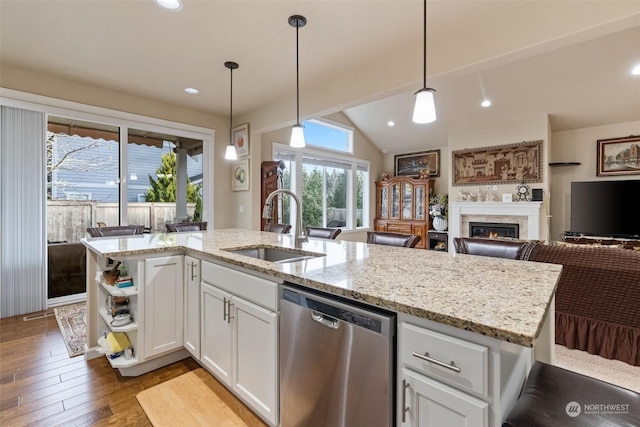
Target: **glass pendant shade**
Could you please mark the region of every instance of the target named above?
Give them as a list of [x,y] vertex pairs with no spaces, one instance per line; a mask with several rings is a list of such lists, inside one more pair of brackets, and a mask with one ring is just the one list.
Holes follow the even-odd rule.
[[301,124],[297,124],[292,127],[290,146],[296,148],[302,148],[306,146],[304,135],[303,127]]
[[416,101],[413,116],[413,122],[420,124],[430,123],[436,120],[436,113],[434,99],[435,90],[431,88],[424,88],[417,92],[416,93]]
[[237,155],[235,145],[231,144],[227,146],[225,154],[225,160],[237,160]]

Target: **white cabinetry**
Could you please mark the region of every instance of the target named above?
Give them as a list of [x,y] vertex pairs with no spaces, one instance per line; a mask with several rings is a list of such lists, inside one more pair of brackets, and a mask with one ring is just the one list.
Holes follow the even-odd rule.
[[517,397],[519,388],[525,379],[532,362],[532,352],[530,348],[526,348],[460,329],[405,315],[400,315],[398,351],[398,425],[405,427],[476,427],[501,426],[504,417],[512,407]]
[[[126,261],[124,264],[129,275],[133,277],[134,286],[122,288],[118,288],[105,282],[102,275],[103,271],[99,270],[96,275],[97,297],[97,309],[99,316],[98,324],[102,335],[107,332],[122,332],[126,334],[134,353],[134,358],[126,359],[122,356],[115,358],[108,358],[110,365],[115,368],[122,369],[136,365],[142,359],[138,352],[141,348],[141,337],[139,317],[141,310],[139,306],[139,295],[138,280],[141,275],[137,273],[144,267],[144,262]],[[114,298],[122,298],[126,298],[127,302],[126,306],[132,319],[131,323],[121,326],[113,326],[112,322],[113,318],[109,301]],[[114,266],[111,264],[108,270]]]
[[201,288],[201,310],[202,314],[201,335],[201,362],[222,382],[228,386],[232,387],[231,370],[232,353],[231,346],[231,337],[232,333],[231,318],[227,313],[231,299],[231,295],[203,281]]
[[184,255],[184,346],[196,359],[200,359],[200,285],[200,260]]
[[157,356],[183,347],[183,256],[176,255],[164,257],[146,259],[145,266],[144,315],[145,332],[144,336],[145,348],[145,358]]
[[461,427],[486,427],[488,423],[488,403],[482,401],[411,370],[403,368],[402,373],[406,413],[401,426],[429,427],[434,426]]
[[[116,260],[123,263],[133,282],[131,287],[119,288],[106,284],[103,278],[103,271],[112,270],[115,261],[88,251],[89,266],[87,271],[95,276],[95,283],[88,283],[87,341],[89,346],[85,356],[90,359],[100,356],[97,340],[109,331],[125,333],[133,349],[133,357],[128,359],[122,356],[108,359],[112,367],[119,369],[120,374],[124,376],[138,376],[188,357],[189,353],[183,348],[183,255],[177,255],[145,259],[138,257],[123,257]],[[109,298],[126,297],[129,311],[133,321],[123,326],[113,326]],[[126,306],[118,304],[117,309],[120,310]]]
[[272,425],[277,425],[278,416],[277,337],[278,326],[277,301],[278,283],[206,261],[201,261],[202,276],[201,293],[201,361],[214,375],[263,418]]

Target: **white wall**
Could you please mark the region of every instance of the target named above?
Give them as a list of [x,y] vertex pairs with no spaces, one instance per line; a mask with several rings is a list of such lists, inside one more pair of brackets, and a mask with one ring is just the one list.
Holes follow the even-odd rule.
[[550,168],[551,176],[551,236],[552,240],[559,240],[562,233],[571,229],[570,194],[572,181],[580,181],[621,180],[640,179],[639,175],[633,175],[614,177],[600,177],[596,176],[597,166],[597,140],[624,137],[632,135],[640,135],[640,121],[629,122],[574,130],[555,132],[552,135],[550,162],[580,162],[578,166],[560,166]]
[[[538,188],[543,190],[546,195],[549,191],[550,181],[550,174],[548,164],[550,145],[550,128],[548,115],[534,115],[536,116],[525,117],[517,121],[506,122],[499,125],[453,131],[449,132],[449,153],[448,157],[449,171],[452,169],[451,152],[458,150],[511,144],[526,141],[542,140],[542,183],[529,183],[530,188]],[[448,190],[450,201],[455,201],[460,191],[469,192],[480,191],[486,193],[485,185],[477,186],[453,186],[453,181],[449,175]],[[500,201],[503,193],[515,193],[517,184],[497,184],[497,190],[491,190]],[[544,213],[541,218],[541,238],[546,239],[549,226],[546,220],[546,216]],[[546,197],[543,209],[548,210]]]

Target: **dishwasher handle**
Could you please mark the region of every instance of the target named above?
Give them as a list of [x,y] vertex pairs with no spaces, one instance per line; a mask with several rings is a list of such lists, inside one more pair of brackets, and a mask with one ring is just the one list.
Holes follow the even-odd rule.
[[337,330],[339,327],[339,320],[314,310],[310,310],[311,318],[316,322],[322,325],[331,329]]

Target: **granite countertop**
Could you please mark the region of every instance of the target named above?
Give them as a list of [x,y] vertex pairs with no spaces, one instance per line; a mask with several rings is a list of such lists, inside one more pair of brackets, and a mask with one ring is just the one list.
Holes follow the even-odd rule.
[[366,302],[379,307],[420,317],[528,347],[533,346],[544,322],[561,270],[559,265],[446,253],[437,251],[401,248],[356,242],[314,239],[302,244],[301,251],[324,256],[297,262],[278,264],[231,253],[228,250],[254,246],[268,246],[295,250],[293,236],[265,232],[230,229],[198,232],[148,234],[108,238],[82,239],[83,244],[99,255],[114,258],[161,255],[166,252],[177,252],[223,261],[312,288]]

